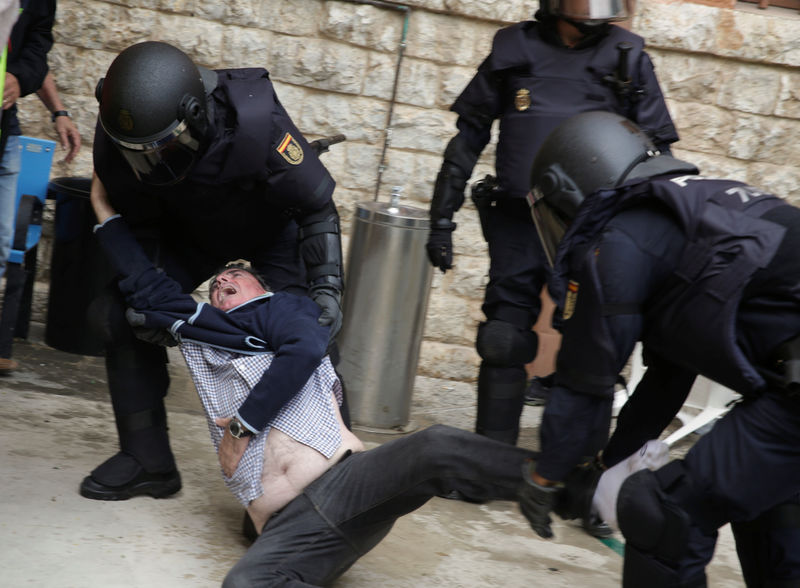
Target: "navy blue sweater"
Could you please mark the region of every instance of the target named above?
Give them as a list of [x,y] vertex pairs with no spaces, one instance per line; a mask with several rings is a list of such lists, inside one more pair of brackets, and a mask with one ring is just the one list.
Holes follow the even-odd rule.
[[119,286],[129,306],[145,315],[144,328],[168,328],[179,341],[193,341],[247,354],[275,352],[274,360],[238,411],[240,417],[251,427],[262,430],[286,402],[299,392],[325,355],[330,330],[317,322],[321,310],[311,299],[282,292],[254,299],[227,312],[194,300],[190,294],[182,292],[179,284],[164,273],[154,267],[120,217],[113,217],[96,230],[96,235],[114,267],[121,275]]

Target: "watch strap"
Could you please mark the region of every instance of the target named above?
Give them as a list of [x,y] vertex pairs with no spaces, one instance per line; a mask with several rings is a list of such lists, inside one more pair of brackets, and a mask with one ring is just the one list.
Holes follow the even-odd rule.
[[57,117],[63,116],[70,117],[69,111],[65,110],[57,110],[52,113],[51,118],[51,122],[55,122]]
[[230,423],[228,428],[230,433],[233,437],[238,439],[249,436],[254,434],[246,427],[237,418],[233,418]]

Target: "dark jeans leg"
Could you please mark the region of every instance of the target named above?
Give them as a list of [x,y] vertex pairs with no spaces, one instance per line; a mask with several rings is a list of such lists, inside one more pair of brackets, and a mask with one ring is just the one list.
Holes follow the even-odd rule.
[[[224,581],[223,588],[288,587],[297,588],[311,586],[325,586],[346,571],[362,554],[350,546],[335,526],[317,509],[304,493],[296,498],[279,513],[271,518],[254,544],[229,572]],[[376,544],[390,529],[392,525],[387,525],[383,534],[375,539]]]
[[437,425],[420,432],[392,441],[374,449],[350,456],[308,487],[304,493],[267,524],[261,536],[229,574],[225,586],[289,586],[328,585],[346,571],[356,560],[374,547],[389,531],[397,518],[418,508],[434,496],[456,490],[474,500],[515,500],[521,482],[522,462],[535,453],[458,429]]

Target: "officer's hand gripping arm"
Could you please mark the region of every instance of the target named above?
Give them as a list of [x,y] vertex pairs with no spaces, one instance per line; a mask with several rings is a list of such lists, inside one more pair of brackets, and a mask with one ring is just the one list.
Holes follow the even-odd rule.
[[465,185],[471,175],[479,154],[474,152],[459,132],[449,143],[445,151],[443,164],[436,180],[430,211],[431,227],[427,247],[428,256],[433,266],[440,268],[442,272],[452,268],[452,233],[457,225],[452,220],[454,213],[463,205]]
[[330,327],[330,340],[334,339],[342,325],[341,300],[343,288],[342,255],[338,212],[333,202],[329,201],[323,208],[298,219],[299,228],[300,252],[307,269],[307,275],[311,298],[323,309],[318,323]]
[[151,344],[169,347],[176,346],[178,342],[169,330],[164,328],[149,328],[145,327],[146,317],[144,313],[138,312],[136,309],[128,307],[125,312],[126,321],[130,324],[136,337],[141,340]]

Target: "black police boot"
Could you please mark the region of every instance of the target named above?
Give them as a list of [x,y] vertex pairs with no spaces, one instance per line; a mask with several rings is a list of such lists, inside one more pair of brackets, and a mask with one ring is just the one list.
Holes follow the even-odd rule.
[[594,512],[587,517],[582,519],[582,527],[587,534],[600,539],[607,538],[613,535],[613,529]]
[[543,538],[548,539],[554,536],[551,526],[552,520],[550,515],[563,489],[563,485],[553,486],[542,486],[534,481],[533,476],[535,469],[535,463],[531,460],[525,460],[522,469],[522,474],[524,482],[518,493],[520,510],[536,533]]
[[182,486],[180,473],[175,469],[163,472],[147,472],[133,456],[120,452],[96,468],[80,483],[80,495],[90,499],[114,501],[119,500],[126,500],[136,496],[147,495],[157,498],[166,498],[178,492]]
[[529,406],[544,406],[549,396],[550,390],[553,384],[554,374],[543,377],[534,376],[524,393],[524,403]]

